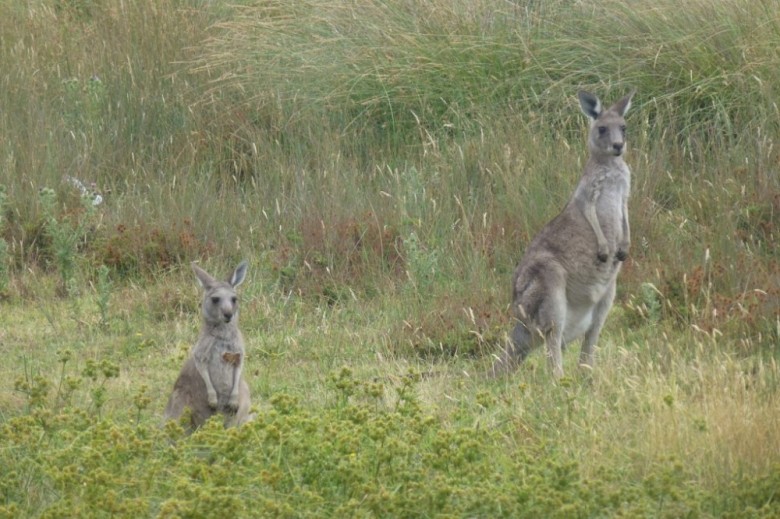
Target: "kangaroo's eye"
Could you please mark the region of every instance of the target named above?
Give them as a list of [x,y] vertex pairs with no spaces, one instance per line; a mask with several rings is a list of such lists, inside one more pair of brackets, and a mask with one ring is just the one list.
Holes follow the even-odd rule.
[[234,295],[231,299],[232,304],[235,305],[237,302],[237,297],[235,296]]
[[604,126],[600,126],[596,129],[598,129],[599,135],[605,135],[607,132],[607,127]]
[[622,125],[620,128],[622,133],[625,134],[626,132],[626,125]]
[[211,300],[212,304],[217,305],[220,303],[220,298],[218,297],[211,297]]

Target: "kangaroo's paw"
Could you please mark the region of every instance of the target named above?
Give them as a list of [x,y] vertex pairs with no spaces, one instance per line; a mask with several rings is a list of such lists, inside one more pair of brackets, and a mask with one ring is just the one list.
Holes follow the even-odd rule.
[[218,401],[216,392],[209,392],[208,395],[208,403],[209,407],[213,410],[216,410],[218,406]]
[[234,398],[231,394],[231,396],[225,407],[225,412],[230,414],[234,414],[238,411],[239,403],[238,394]]
[[609,248],[607,244],[598,242],[597,258],[603,263],[607,262],[609,255]]
[[623,262],[628,258],[628,253],[627,251],[619,248],[615,255],[615,257],[618,261]]

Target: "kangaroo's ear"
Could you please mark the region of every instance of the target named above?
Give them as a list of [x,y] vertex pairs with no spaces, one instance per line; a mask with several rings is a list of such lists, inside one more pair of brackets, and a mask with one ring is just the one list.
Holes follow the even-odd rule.
[[585,115],[594,120],[599,117],[603,110],[602,105],[598,97],[590,93],[583,90],[579,90],[578,94],[581,110]]
[[248,265],[247,261],[242,261],[236,268],[229,278],[228,281],[231,286],[236,287],[241,284],[244,280],[246,276]]
[[194,272],[199,283],[202,288],[207,289],[213,287],[216,282],[215,279],[204,270],[198,266],[193,262],[191,265],[193,272]]
[[631,105],[631,100],[636,92],[635,88],[626,96],[621,99],[613,105],[612,109],[622,117],[627,113]]

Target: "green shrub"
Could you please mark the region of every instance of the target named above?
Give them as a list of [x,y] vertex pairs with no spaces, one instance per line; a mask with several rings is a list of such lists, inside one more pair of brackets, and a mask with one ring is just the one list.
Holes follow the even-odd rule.
[[[606,465],[586,478],[578,462],[543,439],[516,444],[511,427],[488,428],[451,424],[425,412],[416,400],[416,375],[405,376],[396,388],[356,379],[347,367],[331,375],[332,403],[318,410],[308,408],[296,397],[282,392],[271,397],[269,408],[258,411],[254,421],[240,428],[225,430],[215,419],[188,438],[176,422],[160,428],[145,421],[119,422],[97,415],[93,406],[75,403],[58,409],[47,405],[46,390],[30,391],[30,412],[5,421],[0,428],[0,458],[7,469],[0,477],[4,513],[23,509],[41,517],[114,515],[120,517],[157,516],[187,516],[222,517],[226,514],[270,516],[378,516],[417,517],[443,516],[513,517],[524,516],[570,517],[654,515],[659,516],[742,514],[751,509],[760,517],[780,510],[774,491],[780,471],[749,482],[735,475],[731,482],[738,491],[730,494],[708,493],[691,483],[685,464],[670,458],[647,468],[643,481],[630,481]],[[143,387],[134,399],[138,413],[144,412],[149,402]],[[107,380],[115,373],[109,364],[93,365]],[[88,367],[84,383],[96,385],[98,372]],[[489,408],[499,403],[482,395]]]

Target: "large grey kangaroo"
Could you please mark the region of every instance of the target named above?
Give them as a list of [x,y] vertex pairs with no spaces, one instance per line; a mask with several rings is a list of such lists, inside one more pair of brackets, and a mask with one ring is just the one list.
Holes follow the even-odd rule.
[[198,340],[183,367],[177,380],[164,413],[165,420],[178,419],[186,407],[191,409],[191,430],[196,429],[215,413],[220,412],[225,416],[224,426],[239,425],[247,421],[250,404],[250,390],[242,375],[245,353],[243,338],[238,327],[238,300],[235,288],[244,281],[247,270],[247,263],[242,261],[225,281],[219,281],[193,263],[192,268],[204,292],[202,307],[203,323]]
[[627,203],[630,189],[630,169],[624,161],[626,124],[624,117],[630,106],[633,92],[605,110],[597,96],[581,90],[578,95],[582,112],[591,119],[588,141],[589,157],[582,176],[572,196],[561,213],[546,225],[531,242],[513,276],[513,296],[512,313],[517,321],[507,348],[493,365],[493,374],[505,373],[523,361],[536,344],[545,344],[554,378],[563,376],[562,350],[566,344],[584,335],[579,360],[581,365],[592,367],[594,362],[594,348],[615,296],[617,275],[628,256],[630,237]]

